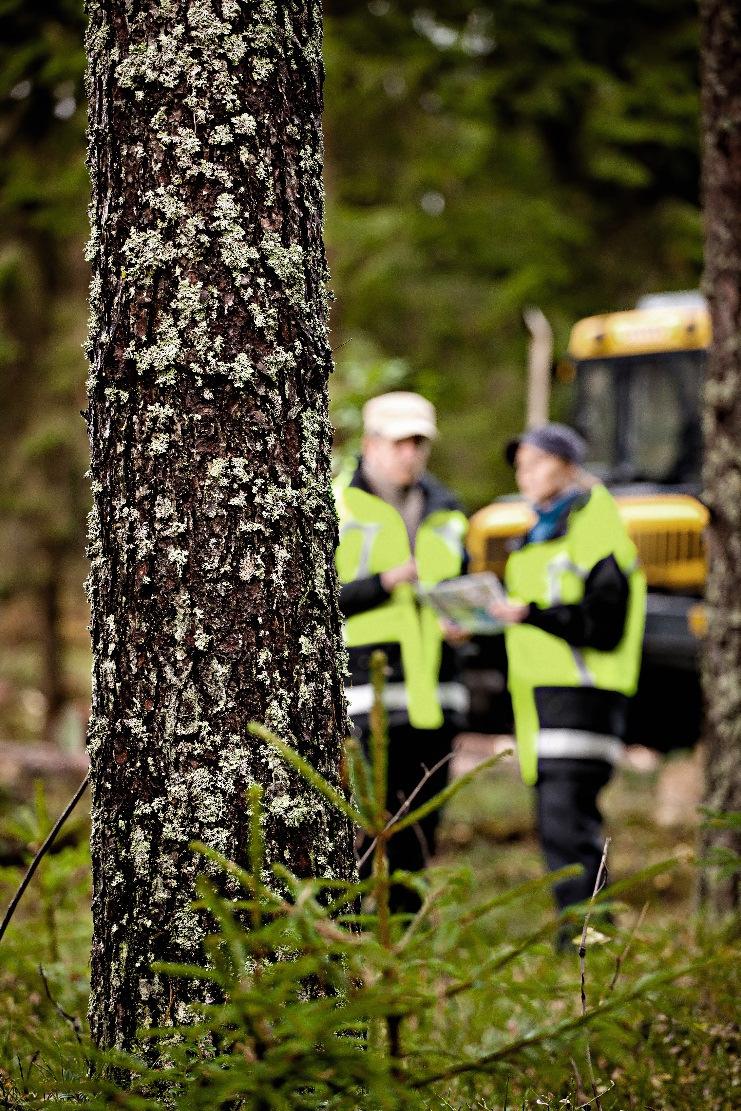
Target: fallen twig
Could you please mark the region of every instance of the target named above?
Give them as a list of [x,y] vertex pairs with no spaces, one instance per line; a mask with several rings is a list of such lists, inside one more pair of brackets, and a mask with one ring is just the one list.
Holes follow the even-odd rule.
[[[603,852],[593,890],[584,919],[579,949],[580,975],[580,986],[582,1017],[586,1017],[587,1013],[586,984],[586,957],[587,947],[586,942],[589,923],[595,900],[606,881],[606,869],[608,848],[610,843],[610,838],[607,838],[604,844]],[[591,1052],[588,1031],[585,1035],[586,1058],[592,1090],[597,1111],[603,1111],[594,1075],[591,1056]]]
[[[427,781],[443,766],[452,759],[454,753],[450,752],[443,757],[430,769],[425,769],[424,773],[418,784],[402,804],[397,812],[389,819],[384,827],[384,832],[397,822],[409,809],[414,799]],[[375,838],[358,861],[357,865],[359,869],[369,858],[375,847],[378,838]]]
[[17,907],[22,897],[41,861],[53,843],[57,835],[82,796],[89,782],[89,772],[51,830],[28,869],[19,887],[11,901],[0,925],[0,942],[3,937]]
[[650,903],[646,902],[643,906],[641,911],[631,931],[623,948],[616,959],[615,968],[613,976],[607,990],[608,993],[614,990],[620,975],[622,967],[630,947],[636,935],[642,924],[648,909]]
[[44,988],[46,996],[56,1011],[64,1020],[70,1024],[74,1032],[78,1045],[82,1046],[82,1039],[81,1035],[82,1025],[78,1017],[67,1012],[52,995],[51,991],[43,966],[39,965],[38,969]]

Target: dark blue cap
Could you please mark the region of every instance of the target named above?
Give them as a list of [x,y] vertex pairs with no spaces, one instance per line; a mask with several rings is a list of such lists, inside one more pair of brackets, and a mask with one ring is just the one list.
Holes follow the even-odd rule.
[[586,459],[587,446],[582,437],[572,428],[560,423],[549,423],[529,430],[509,442],[505,449],[505,458],[510,465],[514,464],[516,451],[521,444],[529,444],[547,453],[577,465],[582,465]]

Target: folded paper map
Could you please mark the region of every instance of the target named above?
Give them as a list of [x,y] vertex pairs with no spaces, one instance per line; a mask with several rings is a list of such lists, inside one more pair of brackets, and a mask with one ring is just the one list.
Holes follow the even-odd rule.
[[480,572],[444,581],[431,588],[417,587],[417,596],[433,608],[440,618],[454,624],[472,634],[495,634],[502,630],[503,624],[489,613],[489,608],[493,602],[505,599],[506,595],[499,579],[493,572]]

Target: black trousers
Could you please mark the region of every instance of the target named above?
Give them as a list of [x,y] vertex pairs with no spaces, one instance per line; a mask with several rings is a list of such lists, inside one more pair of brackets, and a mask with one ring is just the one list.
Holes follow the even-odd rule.
[[[437,730],[419,730],[405,723],[389,727],[387,796],[386,807],[390,815],[395,815],[423,778],[426,769],[432,769],[440,760],[451,752],[453,740],[459,729],[447,723]],[[433,810],[415,825],[400,832],[388,841],[389,871],[402,870],[413,872],[422,870],[435,850],[436,833],[440,819],[440,810]],[[415,809],[431,798],[446,786],[449,774],[449,761],[430,777],[415,796],[407,812]],[[391,910],[414,912],[420,907],[420,900],[416,893],[400,885],[393,885],[391,891]],[[361,866],[361,875],[364,879],[371,873],[372,856]],[[371,841],[363,837],[359,851],[361,858]],[[368,735],[363,733],[360,738],[367,751]]]
[[538,777],[536,786],[537,822],[540,841],[548,869],[553,871],[578,862],[584,869],[582,875],[553,885],[558,909],[589,899],[594,889],[604,844],[602,816],[598,807],[598,794],[611,778],[613,766],[605,760],[545,758],[538,761]]

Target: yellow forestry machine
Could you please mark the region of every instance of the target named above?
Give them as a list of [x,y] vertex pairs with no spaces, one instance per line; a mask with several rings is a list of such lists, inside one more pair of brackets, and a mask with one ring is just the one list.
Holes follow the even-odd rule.
[[[711,325],[706,304],[699,294],[656,294],[639,300],[636,309],[581,319],[572,330],[566,360],[558,365],[557,379],[573,382],[575,401],[572,422],[586,439],[589,451],[586,469],[606,484],[615,496],[646,573],[649,588],[643,664],[638,694],[634,702],[628,740],[663,751],[693,745],[700,733],[702,710],[697,652],[705,625],[701,601],[706,573],[705,530],[709,514],[699,500],[702,461],[701,388]],[[528,529],[534,517],[524,501],[505,497],[477,512],[472,518],[468,542],[472,571],[491,570],[501,576],[511,544]],[[472,728],[488,731],[507,731],[510,722],[504,675],[506,664],[501,636],[476,642],[466,670],[472,697]],[[528,424],[547,420],[552,344],[546,319],[536,309],[525,317],[531,336]]]

